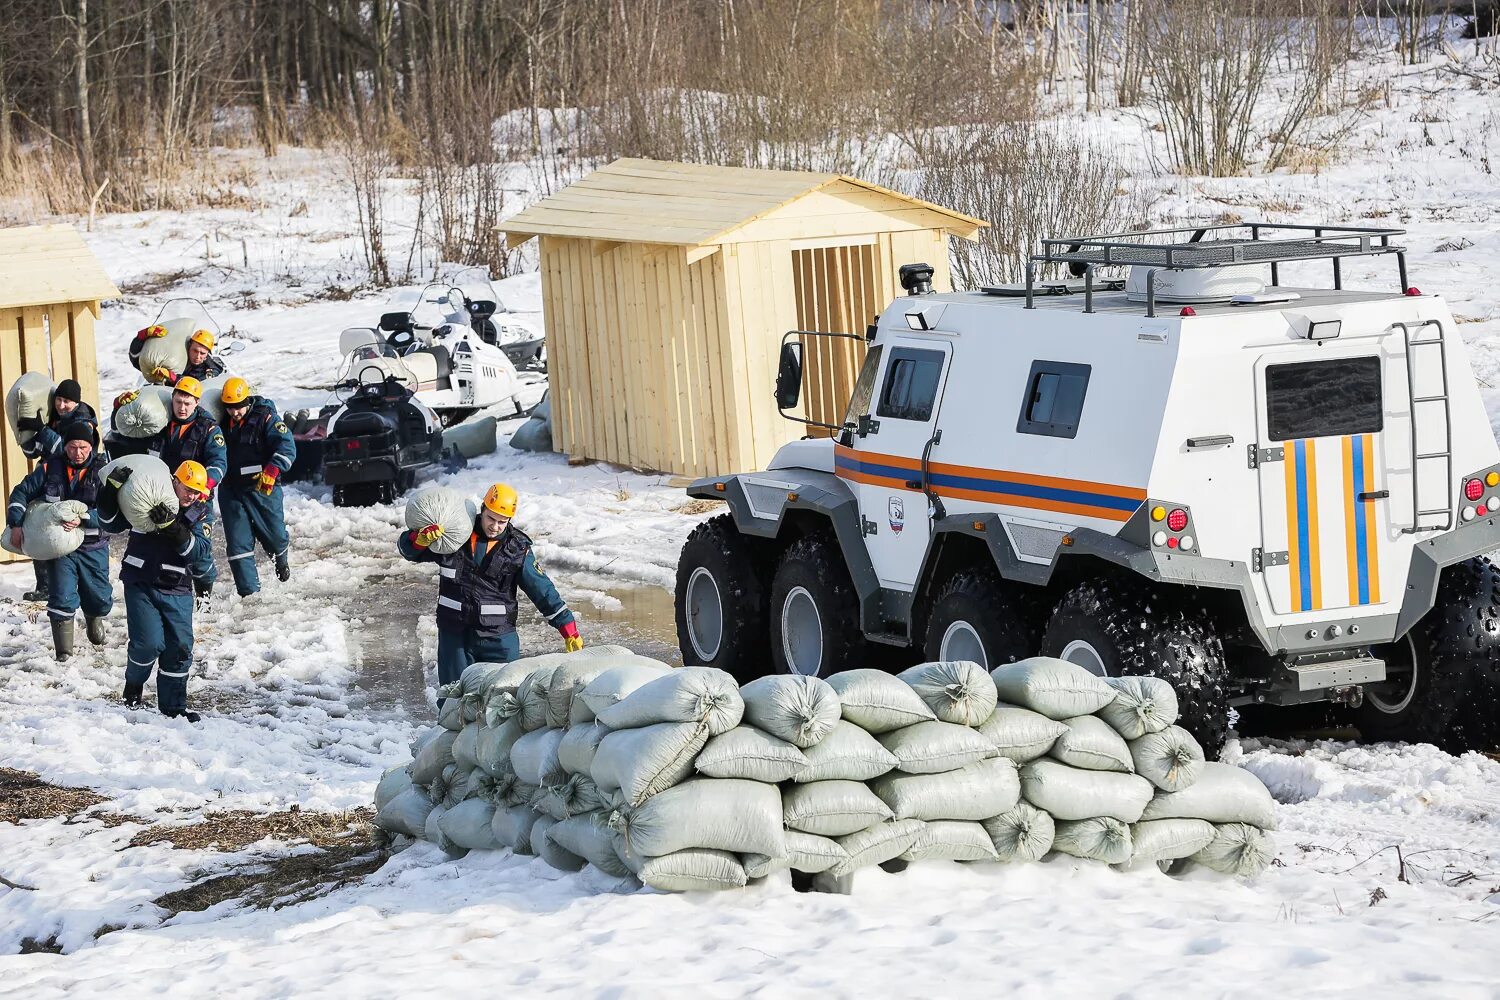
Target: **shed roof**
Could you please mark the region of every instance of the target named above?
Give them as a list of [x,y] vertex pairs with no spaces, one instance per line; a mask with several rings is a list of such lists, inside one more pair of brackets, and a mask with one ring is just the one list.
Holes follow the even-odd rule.
[[[795,214],[792,203],[818,192],[841,198],[852,212],[878,213],[886,219],[871,218],[869,232],[917,228],[940,229],[971,240],[985,221],[842,174],[703,165],[625,157],[601,168],[502,223],[499,230],[521,240],[540,235],[645,243],[699,246],[731,241],[734,233],[782,209]],[[825,204],[809,212],[833,215]]]
[[13,308],[71,302],[82,302],[118,298],[121,293],[109,278],[95,255],[89,249],[76,229],[66,223],[41,226],[0,229],[0,308]]

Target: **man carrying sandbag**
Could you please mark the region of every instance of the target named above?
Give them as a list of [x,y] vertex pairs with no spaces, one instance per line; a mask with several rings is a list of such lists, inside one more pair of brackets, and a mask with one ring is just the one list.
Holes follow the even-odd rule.
[[122,558],[120,577],[124,591],[128,630],[127,665],[123,699],[127,707],[141,707],[145,680],[156,670],[158,707],[162,714],[196,723],[200,717],[187,709],[186,693],[193,652],[193,589],[189,565],[209,548],[197,525],[207,513],[210,489],[206,469],[197,461],[184,461],[174,470],[172,485],[179,509],[160,502],[148,512],[154,531],[134,530],[120,508],[119,493],[132,476],[131,468],[115,468],[99,491],[99,521],[107,532],[129,531],[129,539]]
[[[175,469],[183,462],[194,462],[204,467],[208,478],[208,492],[211,498],[214,490],[224,477],[227,466],[227,443],[222,431],[212,416],[198,404],[204,388],[197,378],[185,375],[178,379],[171,398],[171,417],[152,448],[169,468]],[[217,578],[217,568],[213,559],[211,544],[213,513],[211,503],[194,526],[205,543],[201,550],[196,550],[191,567],[195,597],[207,601]]]
[[91,508],[81,520],[62,522],[65,530],[84,532],[84,540],[73,553],[44,562],[49,576],[48,612],[57,660],[66,660],[73,651],[75,616],[81,605],[86,618],[88,639],[95,645],[103,644],[105,619],[112,607],[112,592],[108,577],[108,542],[101,530],[96,505],[101,483],[98,475],[108,458],[99,452],[97,428],[84,420],[76,420],[63,427],[61,453],[47,457],[11,491],[7,519],[13,542],[18,548],[25,542],[21,525],[29,504],[40,499],[53,503],[65,500],[79,501]]
[[[41,460],[60,454],[63,445],[62,432],[65,426],[76,420],[82,420],[97,427],[97,416],[89,404],[82,401],[80,383],[70,378],[59,383],[53,393],[50,415],[45,423],[36,416],[19,417],[16,424],[18,430],[36,432],[21,449],[28,459]],[[45,601],[49,599],[50,574],[48,567],[49,561],[37,560],[34,564],[36,588],[22,595],[24,600]]]
[[[213,332],[201,328],[193,333],[187,342],[187,365],[181,373],[174,372],[165,367],[158,367],[144,374],[153,382],[175,387],[182,377],[190,377],[203,381],[216,377],[226,371],[223,361],[211,354],[216,344]],[[139,357],[148,340],[168,335],[166,328],[160,325],[153,325],[140,330],[130,344],[129,353],[131,364],[139,370]]]
[[535,559],[530,538],[511,523],[517,508],[517,491],[505,484],[494,484],[487,493],[465,545],[445,556],[429,550],[431,545],[444,534],[443,526],[435,524],[401,534],[397,551],[410,562],[436,562],[440,568],[438,607],[438,675],[440,685],[458,680],[464,669],[474,662],[509,662],[519,657],[517,587],[524,592],[545,618],[563,636],[567,652],[581,650],[583,643],[574,616]]
[[294,439],[270,399],[252,394],[246,380],[236,377],[226,381],[220,397],[226,412],[227,467],[228,473],[219,490],[219,508],[223,517],[227,556],[237,590],[242,597],[257,593],[260,587],[254,552],[257,540],[274,559],[278,579],[284,582],[290,579],[289,538],[284,518],[281,476],[291,468],[297,454]]

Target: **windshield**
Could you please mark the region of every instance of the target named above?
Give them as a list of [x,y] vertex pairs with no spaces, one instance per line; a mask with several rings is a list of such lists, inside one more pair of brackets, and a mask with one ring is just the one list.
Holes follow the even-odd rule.
[[401,288],[393,292],[383,309],[383,313],[400,312],[412,313],[414,326],[431,327],[447,322],[467,323],[467,315],[463,300],[463,291],[446,282],[428,284],[420,288],[412,287]]
[[477,266],[462,269],[445,278],[445,282],[457,288],[471,301],[487,301],[496,303],[498,312],[507,311],[500,296],[491,279],[487,269]]
[[197,329],[210,329],[217,335],[221,335],[222,331],[219,325],[213,318],[201,301],[193,298],[175,298],[165,302],[153,323],[157,325],[163,325],[174,320],[190,320],[193,327]]

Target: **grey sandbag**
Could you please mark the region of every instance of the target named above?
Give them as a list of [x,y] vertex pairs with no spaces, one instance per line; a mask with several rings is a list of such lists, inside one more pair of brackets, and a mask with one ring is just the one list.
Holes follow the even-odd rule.
[[45,425],[50,415],[55,386],[46,372],[30,371],[20,375],[7,391],[5,403],[6,416],[12,433],[21,446],[29,445],[39,431],[19,429],[17,425],[20,419],[28,417],[38,420]]
[[149,379],[156,368],[165,368],[173,372],[181,373],[187,365],[187,346],[189,339],[197,329],[194,317],[178,316],[159,324],[167,331],[164,336],[145,338],[142,343],[142,347],[134,363],[140,372]]
[[514,773],[510,758],[511,751],[514,745],[524,734],[517,719],[508,719],[497,725],[480,725],[476,733],[475,759],[479,767],[496,777]]
[[957,660],[930,662],[911,667],[896,676],[912,688],[940,721],[974,727],[979,726],[989,718],[996,708],[998,699],[995,684],[983,667],[971,661]]
[[132,470],[131,476],[117,493],[118,508],[131,527],[139,532],[149,533],[160,530],[150,516],[151,510],[163,505],[175,514],[181,508],[174,489],[172,473],[161,459],[151,455],[132,455],[112,462],[101,471],[100,480],[105,481],[108,477],[106,473],[118,464],[127,464]]
[[601,710],[596,709],[597,720],[613,730],[629,729],[663,723],[696,723],[704,726],[710,737],[736,727],[743,718],[744,704],[734,678],[726,672],[715,668],[686,667],[674,670],[637,688],[622,700]]
[[1191,856],[1210,844],[1215,839],[1215,826],[1203,820],[1178,818],[1139,822],[1131,826],[1132,850],[1131,863],[1150,863],[1180,859]]
[[516,692],[516,698],[519,704],[518,718],[523,729],[528,733],[548,727],[548,688],[557,668],[558,664],[548,664],[534,669],[519,686]]
[[1057,823],[1053,846],[1055,852],[1110,864],[1125,864],[1132,858],[1132,845],[1129,825],[1111,817],[1097,817],[1075,821],[1061,821]]
[[1116,693],[1115,698],[1096,713],[1128,740],[1134,740],[1149,733],[1160,732],[1176,722],[1179,712],[1178,700],[1171,684],[1159,678],[1144,676],[1105,677],[1103,679]]
[[605,807],[605,802],[592,779],[584,774],[571,774],[563,783],[543,785],[533,797],[531,804],[538,811],[559,820],[566,819],[574,815],[601,810]]
[[549,726],[566,727],[571,724],[573,700],[591,682],[612,666],[607,658],[593,657],[580,657],[574,653],[557,666],[552,675],[547,689],[547,721]]
[[411,787],[412,782],[406,765],[397,765],[384,771],[377,785],[374,796],[374,801],[377,812],[393,799],[397,795]]
[[549,728],[527,732],[516,740],[511,749],[511,764],[519,780],[528,784],[539,786],[559,784],[566,780],[567,775],[558,760],[558,748],[564,736],[564,729]]
[[1020,772],[1022,793],[1026,800],[1051,814],[1055,819],[1072,821],[1100,817],[1111,817],[1126,823],[1133,823],[1141,819],[1154,790],[1150,782],[1136,775],[1116,772],[1082,770],[1045,758],[1022,766]]
[[697,756],[694,766],[699,774],[719,778],[737,778],[774,783],[785,781],[807,768],[808,760],[801,749],[791,743],[748,725],[741,725],[709,740]]
[[780,796],[785,825],[790,829],[828,837],[845,836],[892,818],[892,811],[867,785],[856,781],[826,780],[787,787]]
[[600,811],[571,817],[555,824],[546,831],[546,838],[571,853],[586,860],[607,874],[618,877],[633,874],[615,850],[607,816]]
[[703,726],[693,723],[661,723],[640,728],[612,731],[603,738],[595,754],[590,771],[597,785],[604,790],[619,789],[627,803],[635,805],[691,776],[695,759],[709,738]]
[[468,853],[468,849],[462,847],[453,842],[441,829],[441,819],[447,809],[440,805],[436,805],[428,815],[424,830],[423,838],[437,847],[453,858],[460,858]]
[[746,854],[740,857],[747,873],[752,878],[764,877],[774,872],[788,869],[811,874],[821,873],[848,859],[848,853],[833,839],[796,830],[787,830],[784,835],[787,854],[781,858],[775,858],[762,854]]
[[798,783],[828,780],[868,781],[888,772],[898,765],[897,758],[874,737],[857,725],[841,720],[820,743],[803,751],[807,766],[792,777]]
[[483,706],[491,688],[496,681],[506,675],[510,667],[509,663],[480,661],[472,664],[464,670],[459,679],[458,686],[466,721],[477,721],[483,713]]
[[454,762],[453,747],[457,733],[444,729],[426,743],[418,752],[408,768],[414,784],[427,785],[439,777],[444,767]]
[[1247,770],[1233,765],[1217,762],[1205,762],[1197,780],[1184,789],[1174,792],[1158,792],[1146,807],[1140,819],[1193,818],[1203,819],[1213,823],[1246,823],[1264,829],[1276,829],[1275,801],[1260,779]]
[[924,822],[923,828],[913,843],[900,857],[908,861],[939,860],[962,861],[998,861],[997,852],[986,829],[979,822],[945,821]]
[[539,857],[550,866],[561,871],[573,872],[581,870],[588,862],[585,858],[577,855],[556,843],[547,833],[559,822],[545,815],[536,820],[531,830],[529,852]]
[[1150,781],[1159,789],[1169,792],[1183,791],[1198,779],[1206,762],[1205,755],[1199,742],[1186,730],[1174,725],[1130,741],[1129,748],[1136,772]]
[[774,785],[737,779],[694,778],[648,799],[640,806],[615,814],[629,852],[644,857],[655,857],[689,848],[706,848],[779,857],[785,854],[781,795]]
[[34,502],[28,506],[23,519],[23,544],[19,549],[12,544],[10,530],[0,531],[0,548],[39,561],[55,560],[74,552],[84,541],[84,531],[81,524],[78,528],[68,529],[63,527],[64,522],[82,521],[87,515],[88,507],[84,502],[72,500]]
[[656,661],[641,657],[634,657],[627,662],[613,661],[611,666],[592,681],[575,698],[575,706],[580,700],[594,719],[601,712],[622,701],[640,687],[669,673],[671,668]]
[[455,739],[452,750],[453,756],[456,763],[465,768],[478,767],[477,748],[479,725],[471,722],[463,727],[458,733]]
[[543,399],[530,411],[530,416],[523,425],[512,434],[510,441],[511,447],[523,450],[544,453],[553,451],[553,439],[550,421],[550,404],[548,395],[544,395]]
[[373,821],[375,825],[387,831],[417,838],[424,837],[428,814],[433,810],[434,804],[422,790],[414,786],[408,786],[378,810]]
[[984,820],[981,824],[990,837],[999,861],[1021,863],[1038,861],[1051,850],[1055,834],[1055,823],[1051,815],[1022,799],[1015,807],[1003,814]]
[[481,799],[468,799],[445,811],[439,821],[439,827],[449,840],[458,846],[467,849],[493,850],[501,846],[494,836],[492,822],[495,811],[495,806]]
[[1134,770],[1131,751],[1124,738],[1102,719],[1091,715],[1062,720],[1068,731],[1061,734],[1049,751],[1049,756],[1067,765],[1088,770],[1112,771],[1130,773]]
[[611,730],[596,722],[590,722],[569,727],[558,747],[558,762],[566,772],[578,774],[591,774],[592,764],[600,743]]
[[996,756],[997,752],[991,741],[970,727],[939,721],[930,721],[916,724],[882,734],[877,737],[882,746],[897,758],[897,768],[908,773],[936,773],[957,769],[983,759]]
[[508,848],[520,854],[531,853],[530,843],[531,829],[540,816],[535,811],[526,806],[497,806],[492,817],[492,833],[499,845]]
[[1027,709],[1000,704],[989,718],[976,729],[992,741],[1001,755],[1022,764],[1046,755],[1056,741],[1067,729],[1066,724]]
[[1266,832],[1252,825],[1244,823],[1229,823],[1215,825],[1215,836],[1210,843],[1191,856],[1192,861],[1224,874],[1249,878],[1257,876],[1269,866],[1275,855],[1274,841]]
[[745,868],[734,854],[719,850],[691,848],[661,856],[645,859],[636,873],[642,883],[649,887],[663,891],[676,892],[725,890],[744,887],[748,880]]
[[462,700],[456,693],[448,694],[442,693],[452,685],[439,689],[439,697],[443,699],[443,703],[438,712],[438,725],[443,728],[456,733],[460,732],[465,724]]
[[759,678],[744,685],[740,690],[744,705],[744,721],[799,748],[815,746],[831,731],[840,718],[839,697],[824,679],[798,674],[776,674]]
[[493,453],[496,449],[497,439],[496,431],[497,423],[495,416],[488,416],[478,419],[471,419],[442,431],[443,452],[455,452],[469,460]]
[[505,804],[510,805],[529,806],[539,790],[539,787],[516,780],[511,781],[506,797]]
[[1053,719],[1061,720],[1095,713],[1115,699],[1116,691],[1100,678],[1078,665],[1052,657],[1033,657],[996,668],[991,674],[1001,701],[1032,710]]
[[997,757],[976,762],[958,770],[932,774],[911,774],[895,771],[871,781],[868,786],[890,809],[894,818],[901,819],[977,821],[999,815],[1014,807],[1020,799],[1020,784],[1015,763],[1006,758]]
[[495,726],[514,718],[520,725],[521,704],[518,695],[521,686],[533,671],[552,661],[558,653],[542,656],[525,658],[506,664],[501,671],[487,677],[487,687],[479,694],[483,707],[483,720],[487,725]]
[[111,417],[111,428],[121,436],[135,440],[142,440],[153,437],[165,429],[171,418],[170,402],[172,390],[165,387],[152,385],[138,389],[136,398],[115,409]]
[[448,784],[448,792],[443,805],[451,807],[474,796],[476,791],[475,776],[485,773],[476,768],[468,768],[462,767],[456,763],[452,766],[453,772]]
[[443,528],[443,534],[429,545],[429,551],[439,555],[449,555],[458,551],[469,539],[478,513],[477,506],[457,490],[442,486],[428,486],[410,495],[404,510],[404,521],[408,530],[417,531],[432,524]]
[[864,830],[837,839],[837,843],[849,854],[848,859],[837,864],[828,870],[835,876],[847,875],[860,868],[880,864],[898,857],[910,848],[922,831],[923,824],[916,820],[898,820],[877,824]]
[[826,679],[838,696],[842,718],[872,734],[878,735],[922,722],[935,720],[936,716],[912,687],[891,674],[871,667],[835,673]]

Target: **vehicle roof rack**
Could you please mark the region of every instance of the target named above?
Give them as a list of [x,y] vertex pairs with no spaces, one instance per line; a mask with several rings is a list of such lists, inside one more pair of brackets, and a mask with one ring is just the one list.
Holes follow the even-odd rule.
[[[1391,237],[1404,235],[1404,229],[1321,225],[1277,224],[1257,222],[1186,227],[1042,240],[1042,252],[1031,257],[1026,266],[1026,308],[1033,309],[1038,265],[1065,264],[1073,278],[1084,278],[1085,313],[1093,313],[1094,268],[1137,265],[1170,270],[1185,270],[1227,266],[1270,265],[1270,285],[1279,284],[1278,264],[1323,259],[1332,261],[1333,288],[1342,290],[1341,259],[1346,257],[1396,255],[1401,292],[1407,288],[1406,246],[1391,243]],[[1155,317],[1155,270],[1147,275],[1147,317]]]

